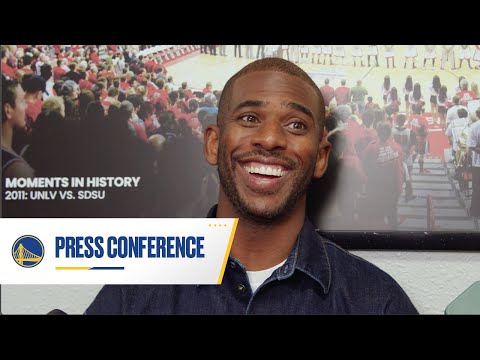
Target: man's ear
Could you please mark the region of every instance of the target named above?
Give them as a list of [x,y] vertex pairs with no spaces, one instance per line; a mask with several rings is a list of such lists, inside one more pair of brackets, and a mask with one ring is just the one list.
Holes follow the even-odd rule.
[[10,104],[8,103],[4,103],[6,104],[2,104],[3,106],[7,121],[8,119],[9,121],[12,117],[12,113],[14,110]]
[[218,149],[219,139],[220,133],[219,135],[220,130],[218,126],[214,125],[209,125],[204,132],[204,154],[205,158],[210,165],[218,165]]
[[320,143],[316,161],[314,173],[313,177],[316,178],[321,178],[325,172],[327,168],[329,155],[331,150],[331,145],[328,141],[325,132]]

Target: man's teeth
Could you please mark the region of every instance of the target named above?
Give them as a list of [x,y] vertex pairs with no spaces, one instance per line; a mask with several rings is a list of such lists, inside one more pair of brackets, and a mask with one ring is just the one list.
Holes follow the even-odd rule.
[[261,166],[263,167],[245,167],[246,170],[250,173],[273,176],[280,177],[284,176],[286,173],[286,171],[283,171],[279,168],[273,169],[275,168]]

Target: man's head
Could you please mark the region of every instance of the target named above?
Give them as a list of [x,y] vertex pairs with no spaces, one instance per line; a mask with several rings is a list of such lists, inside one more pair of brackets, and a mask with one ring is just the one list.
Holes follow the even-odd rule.
[[39,99],[41,98],[46,89],[46,82],[44,78],[38,75],[35,75],[29,74],[23,78],[22,83],[22,87],[25,92],[31,96],[32,96]]
[[402,114],[399,114],[397,117],[396,121],[398,126],[399,127],[403,127],[405,123],[406,119],[406,116]]
[[391,127],[389,123],[385,121],[381,121],[377,126],[376,130],[377,132],[378,137],[382,143],[383,142],[384,142],[390,137],[391,133]]
[[24,96],[24,91],[18,82],[13,79],[8,79],[2,75],[2,125],[6,123],[12,128],[16,127],[21,128],[25,127],[25,114],[26,104]]
[[339,121],[343,123],[347,123],[351,118],[352,114],[352,110],[350,106],[346,105],[339,105],[332,111],[332,115]]
[[458,117],[461,118],[466,118],[468,117],[468,113],[466,109],[461,108],[457,110]]
[[78,85],[75,81],[71,80],[66,80],[62,86],[61,90],[61,94],[64,96],[68,96],[72,98],[74,100],[78,98],[78,95],[80,90]]
[[205,132],[205,144],[204,151],[207,161],[212,165],[218,165],[221,186],[219,204],[228,208],[239,215],[261,223],[272,222],[289,214],[294,210],[305,211],[306,190],[313,177],[321,177],[326,169],[330,147],[326,141],[322,141],[324,125],[325,109],[322,94],[314,82],[302,69],[290,62],[279,58],[267,58],[250,63],[226,82],[220,99],[217,125],[209,125]]
[[455,95],[452,99],[452,101],[455,105],[459,105],[460,99],[459,97]]

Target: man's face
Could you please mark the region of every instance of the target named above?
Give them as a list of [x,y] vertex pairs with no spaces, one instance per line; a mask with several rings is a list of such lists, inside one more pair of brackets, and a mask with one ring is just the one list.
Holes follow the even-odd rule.
[[73,100],[76,100],[78,97],[80,93],[80,89],[78,85],[75,85],[71,93],[71,96]]
[[7,120],[10,124],[12,128],[17,128],[21,129],[25,128],[26,124],[26,112],[25,114],[26,107],[26,103],[24,95],[25,95],[24,91],[19,84],[16,89],[16,94],[15,107],[13,108],[7,104],[7,111],[6,109]]
[[268,71],[250,73],[236,80],[232,93],[231,101],[219,128],[213,126],[207,133],[207,141],[214,131],[219,133],[218,141],[215,140],[218,152],[210,158],[206,149],[207,159],[211,164],[217,164],[222,187],[219,201],[226,200],[242,215],[262,221],[275,219],[290,212],[296,206],[306,206],[298,202],[305,199],[305,192],[313,176],[320,177],[325,171],[330,147],[324,143],[320,144],[321,132],[318,123],[320,105],[318,96],[311,86],[300,79],[281,72]]

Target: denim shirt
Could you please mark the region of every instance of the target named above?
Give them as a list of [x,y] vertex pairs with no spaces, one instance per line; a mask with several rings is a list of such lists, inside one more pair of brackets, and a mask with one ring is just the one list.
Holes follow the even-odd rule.
[[[253,294],[251,289],[245,268],[237,258],[229,257],[221,285],[105,285],[84,314],[255,314],[419,314],[404,291],[392,277],[369,262],[350,253],[318,235],[312,223],[306,218],[295,245],[283,266],[275,270]],[[208,217],[216,217],[216,205],[210,211]]]

